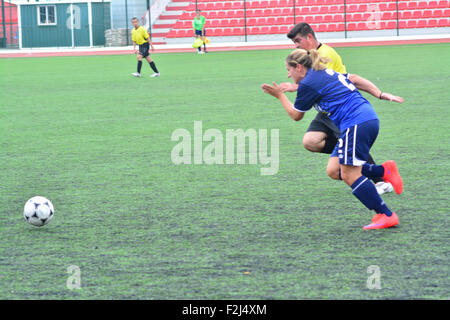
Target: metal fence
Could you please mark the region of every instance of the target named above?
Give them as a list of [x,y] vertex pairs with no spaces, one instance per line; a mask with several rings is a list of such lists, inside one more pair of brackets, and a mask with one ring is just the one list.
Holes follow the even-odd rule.
[[[187,1],[189,5],[179,9],[184,12],[177,17],[178,22],[166,28],[172,30],[172,43],[177,40],[177,28],[183,29],[191,34],[193,16],[196,9],[201,9],[208,22],[207,29],[213,24],[232,32],[222,36],[235,35],[241,37],[242,41],[252,40],[252,35],[271,35],[283,37],[286,31],[298,22],[307,22],[318,32],[328,32],[338,37],[347,37],[356,31],[388,31],[390,35],[400,35],[401,30],[432,27],[449,27],[449,1],[435,1],[419,0],[410,1],[400,0],[389,1],[323,0],[224,0],[215,1],[195,0]],[[32,0],[20,6],[4,0],[0,0],[0,48],[70,47],[87,46],[123,46],[131,44],[131,18],[136,17],[147,27],[151,35],[165,38],[160,29],[156,30],[152,25],[164,11],[167,16],[174,12],[165,7],[171,0],[75,0],[71,3],[62,3],[56,0],[40,1]],[[427,11],[429,3],[437,6]],[[177,2],[173,2],[170,6],[177,7]],[[440,18],[448,19],[441,23]],[[217,36],[209,32],[209,36]],[[440,16],[434,16],[436,11]],[[439,7],[442,2],[444,7]]]
[[[400,35],[400,30],[428,27],[428,20],[431,20],[429,27],[450,27],[448,21],[440,26],[435,18],[449,18],[449,13],[440,13],[439,17],[434,17],[432,12],[423,16],[421,11],[426,10],[429,4],[431,9],[444,9],[445,3],[441,5],[443,1],[425,0],[375,0],[369,1],[351,0],[241,0],[222,1],[215,6],[209,1],[194,0],[189,10],[193,11],[200,9],[203,15],[211,19],[217,18],[213,10],[225,10],[229,12],[234,10],[235,14],[225,16],[238,22],[233,27],[240,27],[240,30],[233,33],[243,36],[247,42],[247,36],[252,35],[252,27],[265,26],[275,26],[274,30],[280,30],[279,25],[286,31],[287,24],[291,26],[301,22],[308,22],[317,32],[341,32],[340,36],[347,38],[349,32],[360,31],[388,30],[394,35]],[[254,24],[254,20],[262,17],[269,18],[261,24]],[[272,33],[271,29],[266,28],[268,34]]]
[[13,47],[11,48],[18,47],[18,29],[17,10],[17,6],[11,4],[2,0],[1,0],[0,23],[0,48]]

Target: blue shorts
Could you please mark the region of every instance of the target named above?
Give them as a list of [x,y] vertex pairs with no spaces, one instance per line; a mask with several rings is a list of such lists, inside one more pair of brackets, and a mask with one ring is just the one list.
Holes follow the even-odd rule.
[[377,137],[379,129],[379,119],[373,119],[348,128],[343,131],[330,157],[339,157],[339,163],[343,165],[357,166],[361,166],[366,163],[371,148]]
[[205,31],[202,32],[202,30],[195,30],[195,34],[198,36],[205,36]]

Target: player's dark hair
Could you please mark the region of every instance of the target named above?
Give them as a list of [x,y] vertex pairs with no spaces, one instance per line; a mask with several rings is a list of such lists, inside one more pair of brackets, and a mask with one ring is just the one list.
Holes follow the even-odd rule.
[[307,23],[303,22],[296,25],[287,33],[287,37],[292,40],[298,35],[299,35],[304,38],[305,38],[310,34],[312,35],[315,40],[316,38],[314,31],[310,25]]
[[138,21],[140,20],[136,17],[134,17],[130,20],[132,21],[137,20]]

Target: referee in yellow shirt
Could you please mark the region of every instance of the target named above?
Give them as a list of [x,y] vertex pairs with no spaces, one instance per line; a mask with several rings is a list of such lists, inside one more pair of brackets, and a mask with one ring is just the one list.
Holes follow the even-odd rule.
[[[139,25],[139,21],[135,16],[131,21],[134,27],[132,31],[132,37],[134,52],[137,56],[138,63],[137,66],[137,72],[131,74],[136,77],[141,77],[142,58],[144,58],[149,62],[150,66],[154,72],[153,77],[159,77],[160,74],[155,64],[151,58],[149,51],[150,45],[153,51],[154,48],[150,41],[148,32],[144,27]],[[139,47],[139,50],[136,50],[136,43]]]
[[[313,120],[307,130],[303,138],[303,144],[306,149],[312,152],[318,152],[327,154],[331,154],[338,141],[341,132],[325,114],[319,112]],[[342,61],[342,59],[336,51],[331,47],[318,41],[312,28],[308,23],[299,23],[293,27],[287,35],[288,38],[292,40],[297,48],[309,51],[313,49],[318,50],[321,55],[332,60],[326,67],[342,74],[347,74],[346,68]],[[380,99],[398,102],[402,102],[402,99],[391,94],[381,92],[374,84],[367,80],[363,83],[369,84],[371,87],[358,87],[357,75],[348,74],[349,80],[353,82],[358,89],[369,93]],[[393,191],[392,185],[386,183],[381,179],[373,179],[376,184],[377,190],[379,194]],[[279,85],[286,92],[297,92],[297,85],[292,83],[283,83]],[[367,163],[372,164],[376,164],[370,154]]]

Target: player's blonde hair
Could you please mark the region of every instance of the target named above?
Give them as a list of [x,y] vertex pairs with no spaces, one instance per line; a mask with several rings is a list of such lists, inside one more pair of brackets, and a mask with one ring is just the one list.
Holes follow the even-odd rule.
[[307,68],[312,68],[315,70],[322,70],[326,68],[326,64],[328,64],[331,60],[325,57],[321,56],[317,50],[313,50],[307,51],[303,49],[296,49],[290,53],[286,59],[286,61],[290,66],[295,67],[299,64]]

